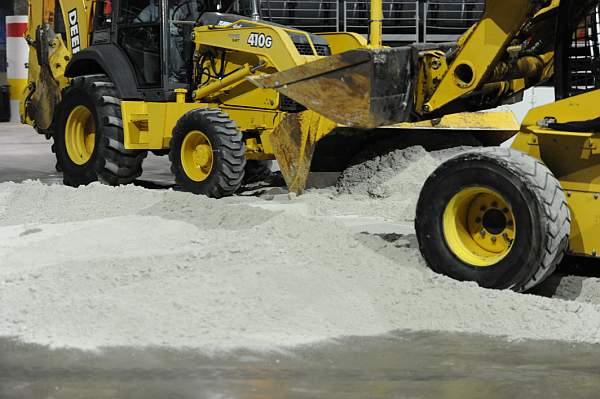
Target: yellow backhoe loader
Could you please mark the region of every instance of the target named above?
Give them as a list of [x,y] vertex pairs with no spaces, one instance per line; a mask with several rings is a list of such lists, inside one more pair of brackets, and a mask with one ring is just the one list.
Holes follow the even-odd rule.
[[[405,141],[435,149],[437,144],[428,133],[451,125],[450,144],[497,144],[518,126],[504,114],[474,115],[466,127],[464,118],[452,117],[427,123],[426,118],[413,118],[412,91],[417,83],[417,58],[425,47],[383,48],[381,41],[381,1],[373,2],[370,41],[355,33],[312,34],[261,20],[258,1],[170,0],[31,0],[27,40],[30,45],[29,80],[21,110],[23,120],[54,141],[53,148],[66,185],[79,186],[98,180],[111,185],[128,184],[142,174],[142,163],[148,152],[169,156],[177,184],[185,190],[214,197],[232,195],[247,176],[261,172],[273,158],[277,160],[290,191],[301,192],[305,187],[309,171],[341,171],[368,144],[399,132],[408,137],[411,129],[418,128],[418,138]],[[434,58],[456,49],[455,44],[427,48]],[[405,124],[391,129],[371,129],[399,122],[412,122],[422,119],[419,125]],[[344,115],[350,109],[351,117]]]

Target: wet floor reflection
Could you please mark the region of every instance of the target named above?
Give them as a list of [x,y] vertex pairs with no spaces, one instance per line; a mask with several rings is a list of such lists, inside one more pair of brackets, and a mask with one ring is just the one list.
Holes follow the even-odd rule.
[[0,398],[55,399],[94,398],[132,398],[136,399],[193,398],[497,398],[517,397],[538,398],[596,398],[600,391],[600,346],[547,342],[512,342],[478,336],[434,333],[395,333],[380,337],[347,338],[314,346],[264,353],[242,351],[226,354],[203,355],[191,350],[116,348],[105,349],[98,353],[83,352],[76,350],[51,350],[6,339],[0,340]]

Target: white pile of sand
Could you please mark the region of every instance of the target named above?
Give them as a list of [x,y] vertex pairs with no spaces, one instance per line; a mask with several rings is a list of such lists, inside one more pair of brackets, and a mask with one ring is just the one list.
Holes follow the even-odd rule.
[[338,183],[337,192],[322,190],[310,190],[297,200],[307,205],[313,215],[318,216],[344,216],[379,217],[390,222],[412,222],[414,218],[416,205],[421,187],[425,180],[440,164],[444,160],[470,147],[453,148],[439,151],[428,152],[419,145],[405,149],[392,151],[348,168],[341,176]]
[[172,191],[151,191],[132,187],[110,188],[98,185],[77,189],[29,182],[24,184],[0,184],[0,335],[16,337],[24,341],[59,347],[94,348],[119,345],[190,347],[211,351],[242,347],[265,349],[308,343],[348,335],[372,335],[396,329],[455,331],[521,338],[600,342],[600,307],[591,304],[481,289],[474,284],[456,282],[429,272],[416,250],[399,245],[389,249],[380,238],[357,235],[328,219],[262,210],[229,200],[219,201]]

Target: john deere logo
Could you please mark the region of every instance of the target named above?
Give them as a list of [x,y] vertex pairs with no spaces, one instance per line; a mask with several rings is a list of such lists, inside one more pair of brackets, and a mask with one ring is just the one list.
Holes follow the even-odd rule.
[[74,54],[80,51],[80,35],[79,31],[78,22],[77,10],[75,9],[68,12],[69,28],[71,43],[72,53]]

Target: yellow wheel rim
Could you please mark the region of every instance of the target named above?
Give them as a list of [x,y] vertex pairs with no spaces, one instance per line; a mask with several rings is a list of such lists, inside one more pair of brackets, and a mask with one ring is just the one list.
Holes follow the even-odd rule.
[[70,159],[77,165],[82,165],[89,161],[93,153],[95,145],[95,123],[91,113],[86,107],[81,105],[74,108],[71,112],[67,120],[65,128],[65,143],[67,152]]
[[203,132],[193,130],[189,132],[184,138],[181,149],[181,162],[186,175],[192,180],[198,182],[206,180],[212,171],[213,165],[213,151],[212,146],[208,138]]
[[492,190],[482,187],[470,187],[462,190],[455,194],[446,207],[443,216],[443,230],[446,242],[453,253],[462,261],[476,267],[487,267],[495,265],[509,254],[516,236],[516,224],[514,215],[509,203],[499,194]]

